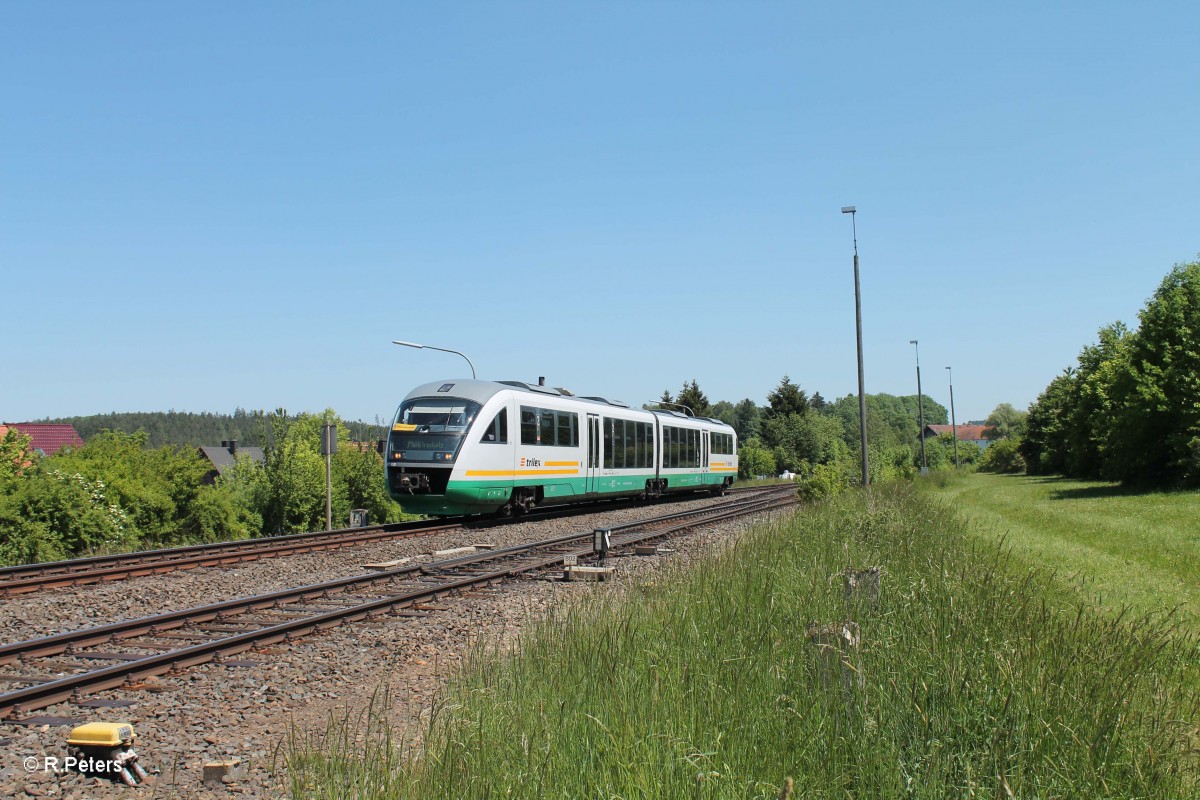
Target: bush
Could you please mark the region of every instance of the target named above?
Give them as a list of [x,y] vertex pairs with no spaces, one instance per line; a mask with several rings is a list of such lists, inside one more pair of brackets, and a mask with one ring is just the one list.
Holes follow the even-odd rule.
[[754,478],[760,476],[775,476],[776,466],[775,456],[758,438],[752,438],[745,441],[739,449],[739,477],[746,478]]
[[855,480],[848,467],[854,466],[845,461],[832,464],[819,464],[812,466],[802,462],[798,488],[799,496],[810,501],[814,501],[838,495],[850,487]]
[[1016,439],[1003,439],[992,444],[986,449],[980,466],[980,470],[1001,473],[1019,473],[1025,471],[1025,462],[1020,451],[1020,441]]

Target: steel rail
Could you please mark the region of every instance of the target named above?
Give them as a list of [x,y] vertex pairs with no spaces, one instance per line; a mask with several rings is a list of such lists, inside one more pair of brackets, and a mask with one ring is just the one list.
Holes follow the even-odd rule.
[[[566,555],[586,556],[591,547],[543,554],[525,562],[333,610],[144,657],[108,667],[67,676],[0,695],[0,716],[41,708],[86,694],[119,687],[127,682],[211,661],[221,654],[230,655],[391,611],[474,586],[493,583],[563,563]],[[190,623],[211,621],[246,611],[281,607],[355,586],[414,574],[443,575],[448,571],[481,562],[502,560],[590,540],[592,533],[575,534],[374,574],[354,577],[143,618],[6,645],[0,663],[57,654],[97,644],[155,634]],[[613,527],[624,532],[613,545],[622,548],[636,542],[663,538],[684,529],[794,504],[794,497],[769,496],[739,501]],[[681,523],[664,529],[651,527],[676,520]],[[653,528],[640,534],[631,532],[638,527]]]
[[[71,648],[80,648],[177,628],[189,622],[204,622],[309,599],[406,576],[491,560],[538,547],[551,547],[590,537],[591,533],[566,535],[532,543],[515,545],[423,564],[411,564],[387,570],[362,574],[288,589],[112,623],[0,646],[0,665],[8,664],[21,657],[37,657],[61,653]],[[756,501],[743,500],[720,506],[712,506],[655,518],[642,524],[706,514],[709,510],[736,507]],[[625,529],[637,527],[640,523],[632,523],[619,527]]]
[[0,568],[0,578],[19,577],[35,573],[39,574],[87,568],[115,563],[134,558],[156,557],[166,560],[195,554],[220,551],[226,549],[239,549],[269,541],[282,543],[345,535],[352,533],[387,528],[397,529],[425,525],[429,520],[416,520],[409,522],[384,524],[357,528],[345,528],[328,531],[318,531],[217,542],[77,558],[53,562],[44,562],[4,567]]
[[[462,528],[487,527],[509,521],[532,521],[595,512],[594,504],[550,509],[503,521],[475,518],[449,518],[433,522],[426,520],[276,536],[234,541],[182,546],[0,568],[0,598],[43,590],[113,581],[181,570],[215,566],[354,546],[393,539],[429,535]],[[730,492],[763,491],[757,487],[740,487]],[[679,494],[678,499],[691,498]]]
[[76,572],[64,572],[0,582],[0,596],[14,595],[47,589],[82,585],[204,567],[220,566],[275,557],[349,547],[397,538],[427,536],[463,528],[463,523],[436,524],[396,529],[355,529],[358,533],[333,539],[299,540],[279,545],[264,539],[258,546],[165,560],[148,560],[130,559],[128,563]]

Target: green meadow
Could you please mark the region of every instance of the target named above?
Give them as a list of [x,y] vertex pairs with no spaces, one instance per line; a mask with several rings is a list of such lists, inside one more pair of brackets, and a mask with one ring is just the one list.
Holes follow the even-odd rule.
[[961,476],[940,476],[924,485],[951,503],[970,522],[970,532],[992,540],[1002,540],[1025,562],[1056,572],[1059,584],[1077,590],[1084,601],[1115,612],[1125,608],[1138,613],[1173,611],[1180,625],[1200,634],[1200,492],[1134,492],[1113,484],[1046,477],[979,473]]
[[[583,603],[568,606],[532,629],[512,650],[483,647],[443,693],[413,757],[387,719],[385,699],[366,720],[332,720],[325,736],[294,739],[287,751],[288,778],[295,797],[402,798],[947,798],[1177,798],[1197,796],[1200,701],[1191,675],[1198,658],[1195,637],[1161,614],[1097,612],[1052,570],[1030,568],[1025,544],[1014,537],[1012,552],[999,548],[977,517],[958,514],[946,497],[972,490],[969,478],[959,487],[882,486],[841,496],[745,533],[727,549],[686,570],[669,570],[652,583],[613,591],[600,587]],[[843,574],[847,567],[881,566],[880,594],[847,594]],[[848,620],[855,636],[839,635]]]

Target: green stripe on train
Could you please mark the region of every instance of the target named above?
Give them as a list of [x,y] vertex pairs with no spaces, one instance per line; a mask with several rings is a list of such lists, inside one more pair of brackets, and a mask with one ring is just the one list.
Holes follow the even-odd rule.
[[[542,486],[545,500],[563,502],[575,498],[598,498],[634,495],[644,491],[646,482],[656,477],[651,473],[610,476],[597,476],[591,480],[592,488],[588,491],[587,477],[532,476],[515,479],[450,480],[443,495],[414,495],[392,494],[407,512],[437,515],[450,515],[491,512],[507,501],[512,488],[526,486]],[[668,482],[668,490],[721,485],[727,476],[721,473],[694,473],[681,475],[662,475]]]

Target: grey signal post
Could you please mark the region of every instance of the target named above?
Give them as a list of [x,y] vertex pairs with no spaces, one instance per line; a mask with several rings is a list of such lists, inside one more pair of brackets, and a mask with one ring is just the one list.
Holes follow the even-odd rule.
[[326,530],[332,530],[331,487],[331,455],[337,451],[337,428],[327,420],[322,428],[321,453],[326,458]]
[[923,412],[923,397],[921,385],[921,378],[919,362],[919,351],[918,340],[910,340],[910,343],[914,345],[916,356],[916,367],[918,391],[919,413],[919,436],[921,451],[922,463],[921,474],[924,475],[928,473],[926,457],[925,436],[925,426]]
[[859,263],[856,235],[856,206],[847,206],[841,209],[842,213],[851,215],[854,250],[853,263],[856,319],[858,387],[860,422],[861,483],[864,488],[869,486],[869,478],[867,440],[867,413],[865,400],[861,301]]
[[593,552],[598,558],[598,562],[602,567],[611,545],[611,529],[605,529],[599,528],[594,530],[593,535]]

